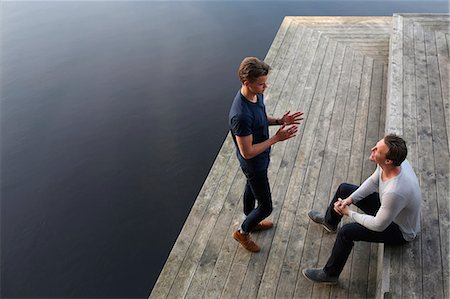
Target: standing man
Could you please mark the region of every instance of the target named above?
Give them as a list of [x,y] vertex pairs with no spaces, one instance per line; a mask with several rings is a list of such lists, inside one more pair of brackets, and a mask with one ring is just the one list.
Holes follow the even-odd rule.
[[[306,278],[316,283],[336,284],[351,251],[355,241],[363,241],[396,245],[411,241],[415,238],[420,228],[421,193],[418,180],[410,164],[406,159],[407,149],[405,141],[396,135],[391,134],[378,141],[371,151],[370,160],[377,163],[377,169],[360,187],[344,183],[340,185],[324,216],[316,211],[310,211],[308,215],[312,221],[316,222],[329,232],[336,232],[339,223],[344,215],[349,217],[356,222],[346,224],[339,230],[330,256],[325,266],[317,269],[304,269],[303,273]],[[362,214],[352,211],[347,207],[353,203],[367,214]]]
[[[239,228],[233,234],[233,238],[239,242],[244,248],[252,252],[260,252],[260,247],[250,239],[250,231],[270,229],[274,224],[269,220],[263,220],[272,213],[272,204],[270,188],[267,173],[269,162],[270,147],[277,142],[286,140],[295,136],[298,129],[296,125],[300,123],[302,112],[292,113],[288,112],[278,119],[268,116],[265,109],[263,94],[268,85],[266,82],[270,67],[264,62],[254,57],[247,57],[241,63],[238,71],[242,86],[235,97],[229,113],[229,122],[231,133],[237,149],[237,156],[241,167],[247,179],[243,201],[243,207],[246,218]],[[268,125],[282,125],[275,135],[269,138]],[[258,206],[254,208],[257,201]]]

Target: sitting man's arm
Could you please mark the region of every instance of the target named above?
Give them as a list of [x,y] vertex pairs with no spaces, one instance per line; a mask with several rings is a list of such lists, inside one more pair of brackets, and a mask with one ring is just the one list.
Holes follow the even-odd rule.
[[378,192],[379,184],[379,167],[377,167],[377,168],[373,174],[365,180],[361,186],[355,191],[350,195],[353,204],[373,193]]
[[386,229],[393,221],[402,209],[404,205],[404,200],[397,195],[393,193],[389,193],[384,195],[382,203],[376,215],[374,216],[363,214],[350,210],[347,206],[343,205],[338,208],[342,214],[350,217],[356,222],[373,231],[380,232]]

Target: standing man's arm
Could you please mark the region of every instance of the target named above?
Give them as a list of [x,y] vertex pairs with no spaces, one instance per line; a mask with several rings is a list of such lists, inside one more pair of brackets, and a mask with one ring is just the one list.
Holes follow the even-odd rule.
[[280,141],[286,140],[296,136],[298,129],[295,125],[287,127],[283,124],[278,130],[275,135],[261,143],[253,144],[253,135],[243,136],[236,136],[236,141],[240,152],[242,156],[246,159],[250,159],[262,153],[272,145]]

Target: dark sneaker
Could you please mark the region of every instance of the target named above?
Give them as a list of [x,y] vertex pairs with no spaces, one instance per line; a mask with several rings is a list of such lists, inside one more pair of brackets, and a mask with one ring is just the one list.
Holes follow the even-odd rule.
[[327,232],[332,233],[336,233],[337,229],[337,225],[335,226],[332,225],[325,222],[324,215],[317,211],[311,210],[308,214],[309,218],[313,221],[321,225]]
[[238,230],[236,230],[233,234],[233,238],[237,241],[247,250],[253,252],[258,252],[260,251],[260,247],[253,241],[250,238],[250,234],[244,234],[242,233]]
[[273,226],[273,222],[269,220],[262,220],[261,222],[257,224],[257,226],[252,230],[255,231],[259,231],[271,229]]
[[338,277],[331,276],[327,274],[321,269],[308,268],[302,270],[303,275],[309,280],[315,283],[317,283],[331,285],[337,284],[338,280]]

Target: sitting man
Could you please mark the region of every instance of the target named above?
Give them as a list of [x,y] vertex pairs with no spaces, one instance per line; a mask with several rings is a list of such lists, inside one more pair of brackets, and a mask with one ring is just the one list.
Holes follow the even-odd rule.
[[[377,163],[377,169],[360,187],[345,183],[340,185],[324,215],[316,211],[311,211],[307,214],[313,221],[319,224],[328,232],[336,232],[339,223],[344,215],[350,217],[354,222],[342,226],[338,233],[330,256],[324,268],[313,269],[309,268],[302,271],[304,276],[315,283],[336,284],[356,240],[361,241],[391,244],[395,245],[411,241],[415,238],[420,228],[421,193],[418,180],[410,164],[406,159],[407,149],[405,141],[396,135],[391,134],[378,141],[371,151],[370,160]],[[366,214],[362,214],[348,209],[349,204],[354,204]]]

